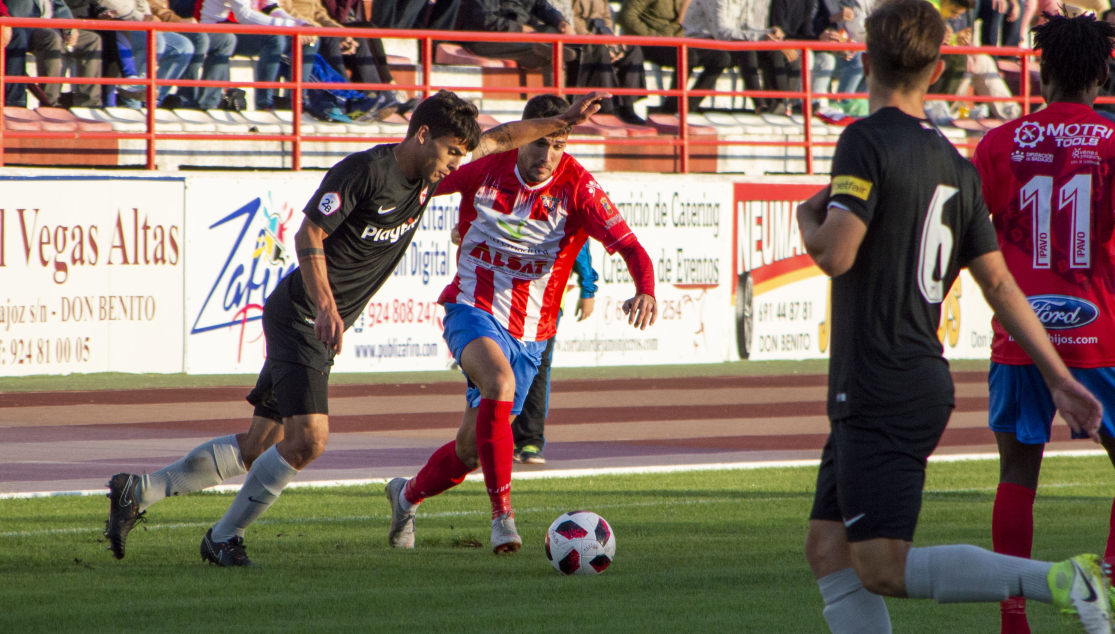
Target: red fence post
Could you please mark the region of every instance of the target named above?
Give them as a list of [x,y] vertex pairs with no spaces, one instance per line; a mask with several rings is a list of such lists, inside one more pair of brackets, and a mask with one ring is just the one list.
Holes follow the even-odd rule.
[[809,52],[808,48],[802,48],[801,53],[801,83],[804,93],[802,107],[805,145],[804,150],[806,173],[810,175],[814,174],[813,163],[813,153],[811,120],[812,116],[812,99]]
[[1022,51],[1020,68],[1023,103],[1022,102],[1023,115],[1030,115],[1030,101],[1031,83],[1029,69],[1029,59],[1030,51]]
[[147,23],[147,29],[144,35],[147,41],[146,57],[147,61],[146,85],[147,103],[147,142],[146,153],[147,159],[146,170],[156,170],[156,143],[155,136],[156,126],[157,90],[155,83],[157,56],[157,40],[156,33],[151,23]]
[[4,144],[3,131],[4,127],[3,120],[3,114],[5,106],[6,80],[5,74],[6,62],[6,52],[5,47],[0,47],[0,166],[4,166]]
[[426,36],[423,40],[423,71],[422,94],[423,99],[429,98],[431,91],[431,80],[433,51],[432,38]]
[[291,100],[292,116],[292,171],[301,171],[301,128],[302,106],[302,65],[303,55],[301,39],[299,35],[295,35],[291,38],[293,43],[292,60],[292,74],[294,82],[293,92]]
[[681,93],[678,99],[679,126],[678,133],[681,144],[681,152],[680,171],[684,174],[689,174],[689,163],[688,126],[687,122],[688,112],[688,64],[687,55],[688,47],[682,43],[678,48],[678,56],[675,71],[677,75],[675,85],[680,87]]
[[555,41],[553,44],[552,56],[552,74],[554,87],[558,96],[564,96],[564,81],[563,72],[564,68],[563,63],[564,59],[563,54],[563,47],[560,41]]

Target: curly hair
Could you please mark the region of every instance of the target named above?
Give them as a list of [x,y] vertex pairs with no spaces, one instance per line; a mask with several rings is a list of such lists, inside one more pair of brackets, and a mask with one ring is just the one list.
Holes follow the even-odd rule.
[[1043,84],[1055,84],[1068,96],[1079,95],[1103,82],[1107,76],[1107,62],[1113,51],[1112,39],[1115,35],[1115,26],[1090,14],[1068,17],[1045,13],[1046,22],[1034,28],[1034,48],[1042,51],[1040,66]]

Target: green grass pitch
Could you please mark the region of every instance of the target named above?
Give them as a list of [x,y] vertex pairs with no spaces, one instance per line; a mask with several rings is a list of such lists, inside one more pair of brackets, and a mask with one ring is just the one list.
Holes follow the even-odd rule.
[[[516,481],[513,494],[525,548],[513,556],[493,556],[487,546],[489,524],[482,484],[470,482],[424,504],[417,519],[418,547],[408,553],[386,547],[387,508],[381,485],[323,489],[292,489],[249,531],[245,544],[258,569],[224,570],[202,564],[198,553],[199,539],[230,503],[230,494],[202,494],[166,500],[149,510],[150,522],[132,532],[124,562],[112,559],[100,534],[108,504],[103,497],[0,500],[0,632],[267,632],[407,633],[446,632],[826,632],[818,593],[802,554],[815,468],[769,469]],[[1105,457],[1048,458],[1036,507],[1035,558],[1061,559],[1083,551],[1103,552],[1115,474]],[[990,548],[990,518],[998,467],[995,460],[931,464],[917,545],[965,542]],[[546,561],[542,547],[545,528],[562,512],[580,508],[597,511],[613,525],[617,539],[616,562],[603,575],[591,578],[559,576]],[[896,633],[998,632],[998,605],[940,605],[927,601],[888,600]],[[1069,632],[1074,628],[1047,605],[1029,608],[1034,632]]]

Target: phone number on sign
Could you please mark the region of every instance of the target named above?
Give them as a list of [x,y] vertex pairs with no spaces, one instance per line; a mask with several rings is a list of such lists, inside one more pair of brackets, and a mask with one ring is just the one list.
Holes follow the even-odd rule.
[[393,323],[405,324],[410,323],[428,323],[441,328],[441,321],[439,313],[440,306],[435,302],[423,302],[410,299],[369,303],[366,310],[357,326],[363,328],[370,328],[378,324]]
[[42,365],[55,363],[86,362],[91,360],[90,337],[74,337],[72,338],[44,339],[12,339],[8,341],[0,341],[0,365]]

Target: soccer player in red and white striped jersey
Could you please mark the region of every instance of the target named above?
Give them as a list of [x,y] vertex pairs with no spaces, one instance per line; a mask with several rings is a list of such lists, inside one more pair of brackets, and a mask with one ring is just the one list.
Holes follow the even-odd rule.
[[[564,153],[569,129],[508,152],[490,155],[460,168],[441,181],[436,194],[462,193],[458,231],[463,238],[458,255],[458,274],[438,300],[446,307],[445,340],[469,380],[468,407],[456,440],[438,449],[415,479],[393,479],[386,488],[393,512],[389,541],[393,547],[414,547],[413,510],[423,500],[457,485],[477,466],[482,467],[492,506],[492,545],[494,552],[513,552],[521,546],[509,500],[513,445],[510,416],[519,413],[548,340],[554,336],[560,301],[574,261],[589,236],[601,242],[608,252],[622,255],[637,289],[634,297],[623,304],[629,323],[641,329],[654,323],[656,311],[652,262],[603,189],[574,158]],[[565,112],[569,105],[560,97],[544,94],[529,101],[524,112],[524,120]]]

